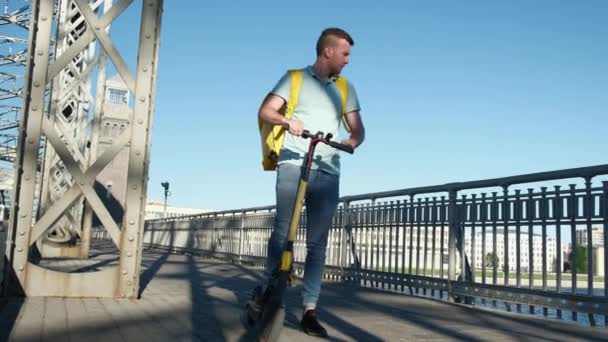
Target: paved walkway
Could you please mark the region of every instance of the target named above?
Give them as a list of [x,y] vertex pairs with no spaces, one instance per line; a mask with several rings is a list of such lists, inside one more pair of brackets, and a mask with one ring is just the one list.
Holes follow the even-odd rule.
[[[130,341],[242,341],[245,331],[240,322],[239,316],[249,292],[260,278],[260,270],[187,255],[173,255],[155,251],[145,251],[142,278],[143,291],[141,300],[36,298],[16,299],[0,299],[0,341]],[[327,282],[323,288],[319,317],[326,326],[333,341],[540,341],[589,341],[608,340],[608,328],[593,328],[520,314],[474,309],[459,305]],[[299,286],[289,291],[287,320],[280,340],[291,342],[319,340],[307,336],[298,329],[299,316]],[[116,258],[111,249],[93,251],[95,258],[83,265],[73,261],[58,265],[57,268],[91,271],[114,263]]]

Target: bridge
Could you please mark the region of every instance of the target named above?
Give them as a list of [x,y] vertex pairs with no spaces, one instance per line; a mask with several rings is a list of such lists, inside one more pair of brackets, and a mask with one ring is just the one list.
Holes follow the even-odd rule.
[[[0,299],[0,341],[88,341],[92,340],[135,341],[244,341],[245,331],[238,318],[253,285],[260,280],[260,269],[211,257],[210,251],[193,254],[185,253],[170,253],[165,249],[148,248],[144,254],[142,269],[141,297],[137,300],[104,298],[77,298],[33,297]],[[607,339],[605,328],[591,328],[580,325],[532,316],[527,313],[508,313],[480,307],[452,303],[401,293],[400,287],[391,289],[381,286],[360,286],[327,278],[323,285],[320,316],[333,341],[442,341],[465,340],[469,341],[494,340],[567,340],[596,341]],[[86,263],[64,260],[44,265],[67,271],[93,271],[116,264],[116,256],[111,245],[101,242],[92,249],[91,260]],[[298,294],[300,283],[290,290],[287,298],[288,312],[281,341],[310,341],[309,337],[299,331],[300,310]]]
[[[249,339],[239,317],[252,288],[259,282],[275,213],[275,206],[236,209],[150,220],[144,218],[161,27],[162,0],[138,1],[140,13],[135,29],[141,34],[130,46],[136,49],[137,63],[129,65],[109,33],[111,24],[136,1],[38,0],[13,10],[5,6],[0,23],[28,31],[29,39],[0,36],[1,44],[28,44],[26,49],[2,53],[0,65],[15,68],[3,73],[3,83],[13,82],[14,89],[2,88],[2,116],[20,112],[19,125],[12,117],[3,125],[2,162],[12,162],[15,170],[10,195],[3,187],[2,222],[0,226],[1,256],[0,341],[80,340],[154,340],[239,341]],[[334,341],[456,340],[608,340],[608,237],[608,164],[583,167],[342,197],[330,233],[319,314]],[[309,340],[298,328],[300,283],[288,291],[286,320],[282,340]],[[306,250],[302,225],[295,244],[295,275],[301,277]],[[23,66],[23,77],[13,73]],[[14,138],[5,132],[16,129]]]

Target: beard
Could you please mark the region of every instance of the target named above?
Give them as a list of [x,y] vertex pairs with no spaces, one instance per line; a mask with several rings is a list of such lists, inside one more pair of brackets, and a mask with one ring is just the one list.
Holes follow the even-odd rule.
[[329,73],[329,77],[338,77],[340,74],[343,68],[343,67],[336,66],[331,68]]

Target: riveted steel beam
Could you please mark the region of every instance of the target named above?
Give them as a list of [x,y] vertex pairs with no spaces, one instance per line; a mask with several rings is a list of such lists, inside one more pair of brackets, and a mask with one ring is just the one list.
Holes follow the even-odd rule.
[[[73,0],[74,6],[67,6],[68,13],[79,12],[79,34],[70,36],[67,48],[50,58],[52,27],[58,18],[53,16],[53,0],[32,1],[32,31],[26,73],[24,99],[16,165],[18,169],[14,193],[17,205],[13,207],[10,223],[9,249],[6,254],[11,273],[7,283],[29,296],[49,296],[80,297],[84,296],[137,298],[139,291],[139,276],[141,259],[151,126],[154,103],[162,5],[162,0],[143,0],[138,48],[137,71],[131,72],[107,32],[108,25],[133,2],[129,0],[120,2],[101,14],[96,8],[102,1]],[[27,258],[31,247],[63,218],[69,210],[83,200],[100,221],[120,252],[120,265],[100,272],[65,273],[44,269]],[[129,118],[131,125],[112,140],[99,155],[84,151],[79,141],[65,135],[65,127],[75,128],[64,110],[75,97],[84,102],[90,100],[91,95],[85,91],[89,87],[90,77],[107,56],[136,100]],[[37,154],[41,139],[45,140],[48,148],[53,150],[62,167],[62,171],[70,177],[61,196],[52,202],[47,202],[43,212],[34,219]],[[123,150],[129,150],[124,221],[117,225],[94,187],[96,177]],[[98,42],[103,53],[92,59],[90,45]],[[89,124],[90,131],[99,134],[99,117],[95,116]],[[79,219],[72,219],[80,238],[87,238]],[[44,87],[50,84],[54,85],[50,103],[46,102]],[[62,97],[56,86],[66,93],[68,98]],[[88,143],[95,139],[92,134],[85,138]]]

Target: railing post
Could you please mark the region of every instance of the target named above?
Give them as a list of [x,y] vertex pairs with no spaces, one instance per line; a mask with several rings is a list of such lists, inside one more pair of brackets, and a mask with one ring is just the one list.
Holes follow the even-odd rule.
[[349,206],[350,202],[344,202],[343,207],[342,213],[342,217],[340,229],[340,235],[339,256],[339,260],[341,280],[346,280],[345,272],[345,268],[348,268],[347,261],[347,233],[346,231],[348,223],[348,214]]
[[217,214],[214,214],[212,219],[211,230],[211,256],[214,257],[216,253],[217,247],[216,225],[217,221]]
[[245,212],[242,212],[241,215],[239,234],[239,238],[238,257],[238,261],[240,265],[242,262],[242,256],[243,238],[243,234],[245,218]]
[[454,301],[454,298],[452,286],[452,282],[456,280],[456,255],[458,251],[456,243],[456,235],[458,227],[457,224],[457,207],[456,203],[457,197],[457,191],[453,189],[449,189],[449,203],[448,210],[449,228],[448,251],[448,296],[450,301]]
[[[600,200],[600,206],[602,202],[603,204],[602,208],[600,208],[600,212],[603,216],[603,239],[602,244],[604,248],[604,254],[603,259],[604,269],[603,273],[604,279],[604,296],[608,297],[608,239],[608,181],[603,181],[603,191],[602,200]],[[608,315],[604,315],[604,320],[605,326],[608,326]]]

